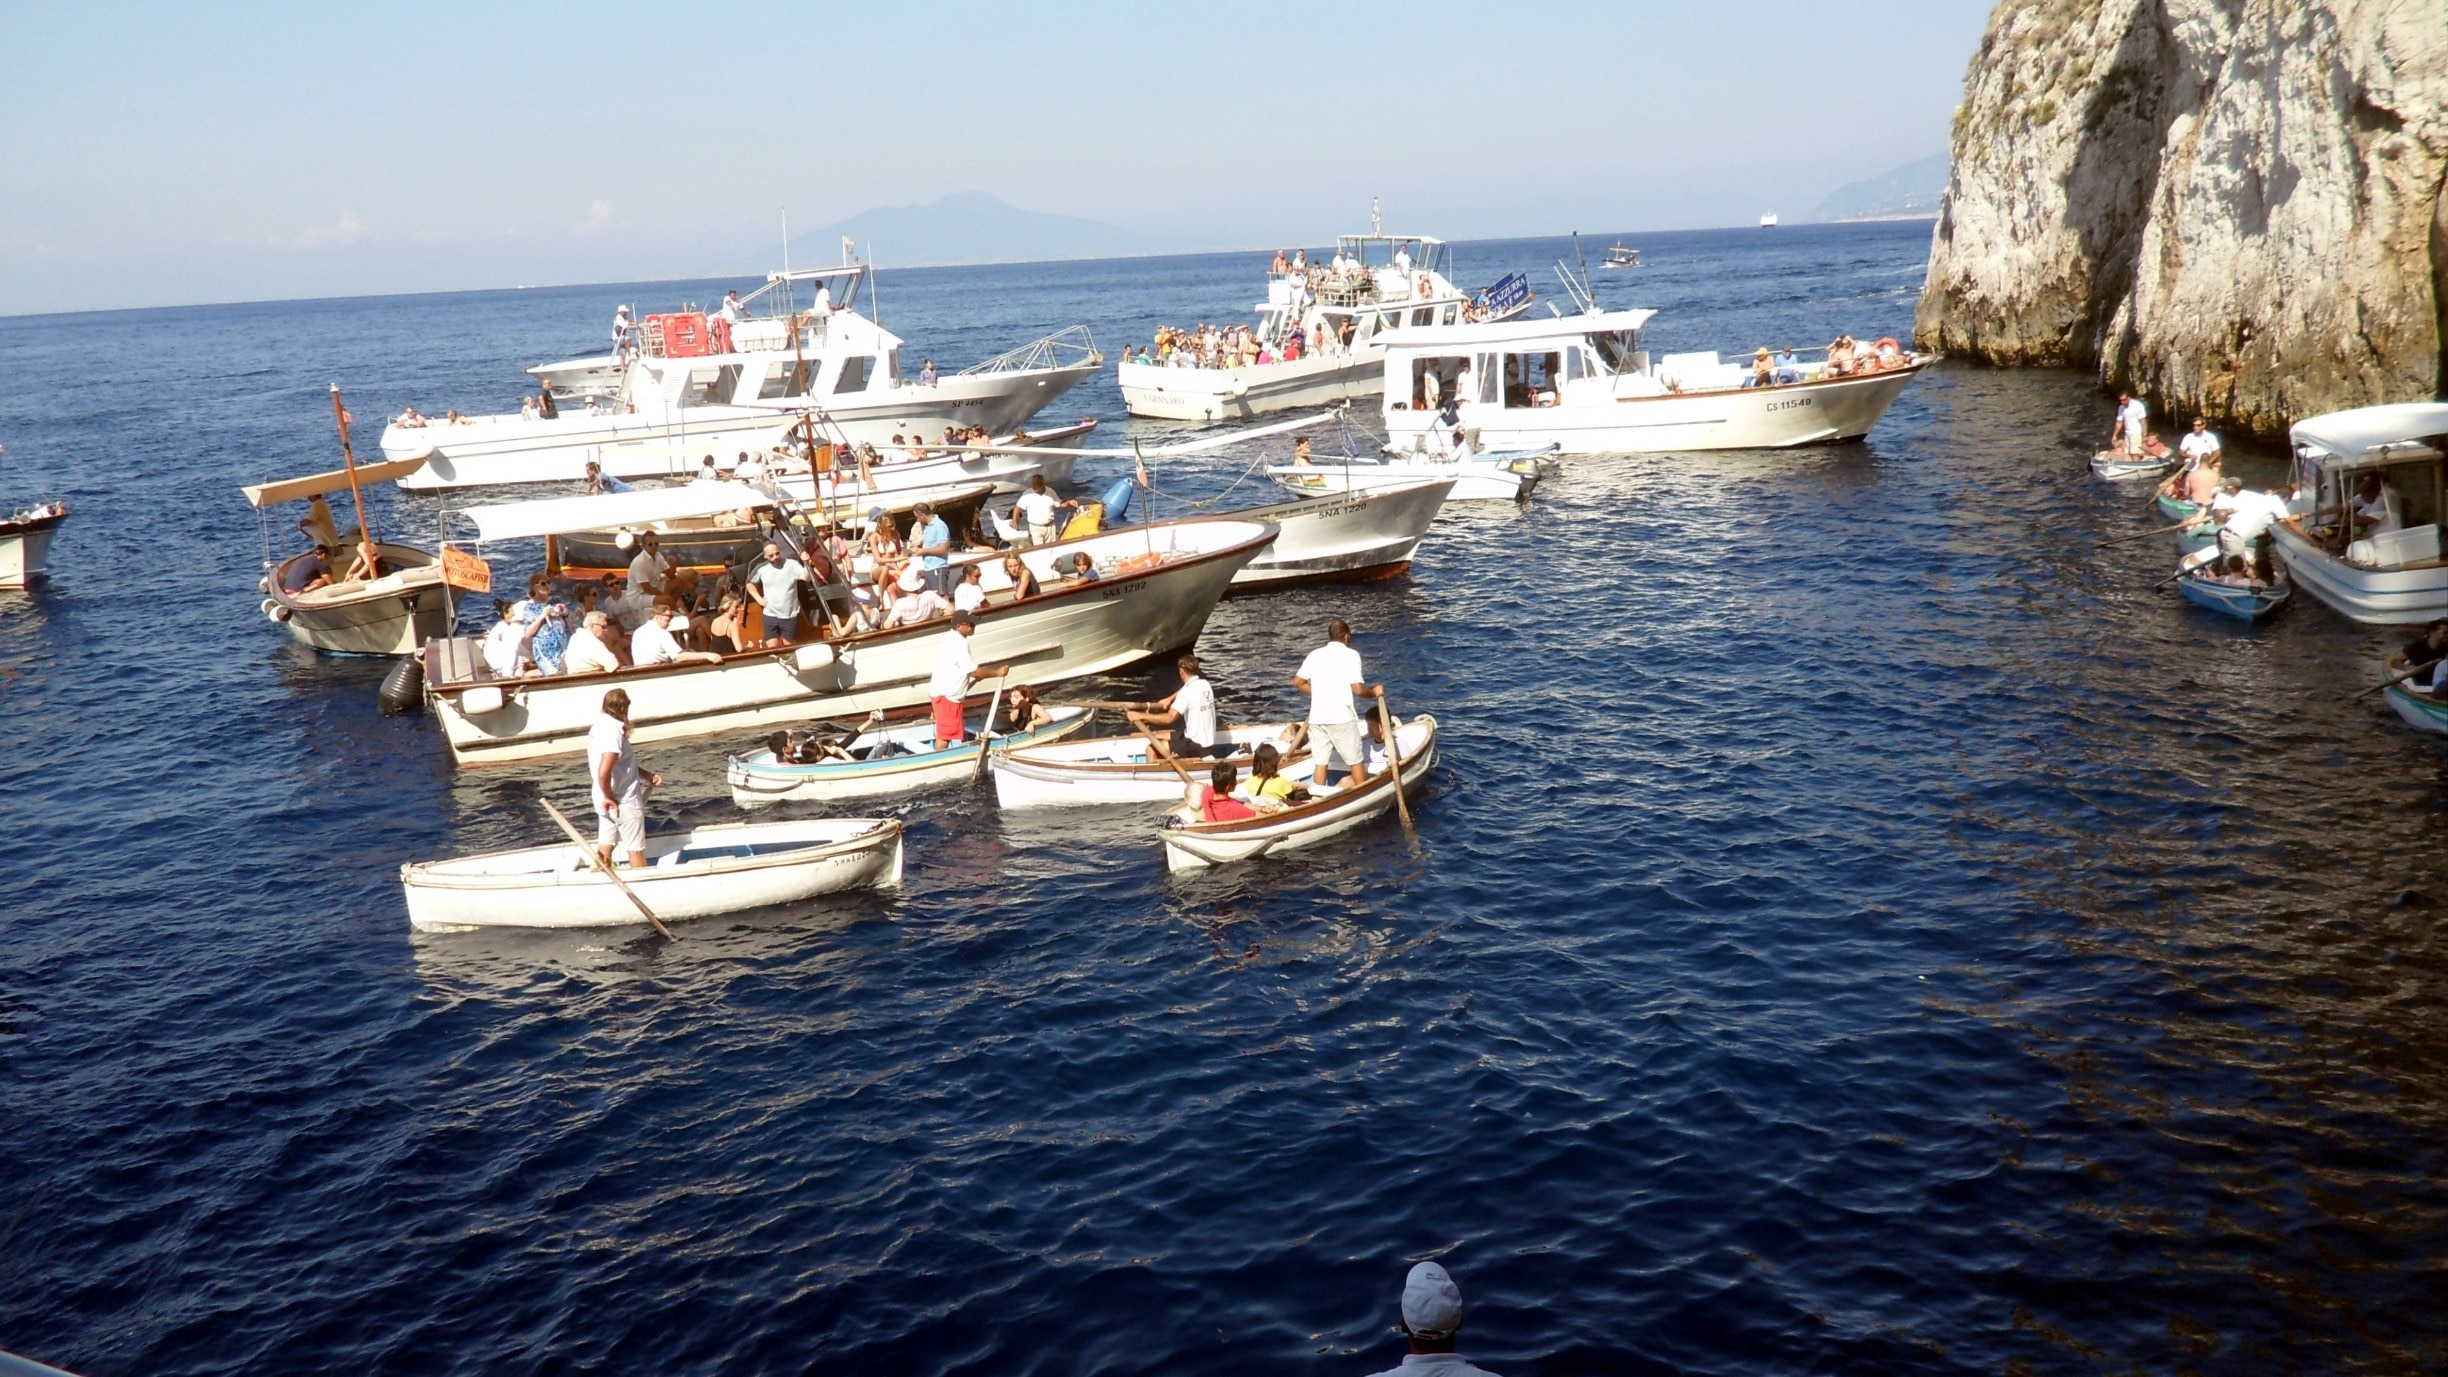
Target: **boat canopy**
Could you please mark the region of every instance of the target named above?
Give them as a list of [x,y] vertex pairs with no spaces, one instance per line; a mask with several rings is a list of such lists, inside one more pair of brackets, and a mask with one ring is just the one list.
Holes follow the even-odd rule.
[[1657,314],[1651,309],[1631,309],[1542,318],[1526,317],[1510,320],[1450,325],[1405,326],[1377,333],[1376,341],[1390,348],[1415,347],[1443,347],[1511,343],[1542,339],[1577,339],[1588,335],[1640,330]]
[[[351,488],[351,471],[344,469],[305,477],[242,487],[241,491],[252,506],[260,508],[346,490]],[[423,467],[426,461],[422,455],[414,458],[357,465],[354,472],[355,481],[361,485],[391,481],[405,476]]]
[[2414,446],[2448,434],[2448,400],[2371,406],[2317,416],[2297,422],[2289,432],[2295,447],[2351,461],[2378,447],[2397,445]]
[[748,484],[735,482],[694,482],[672,487],[474,506],[464,512],[479,527],[479,540],[487,542],[580,532],[642,527],[654,523],[711,516],[722,512],[771,506],[773,500]]

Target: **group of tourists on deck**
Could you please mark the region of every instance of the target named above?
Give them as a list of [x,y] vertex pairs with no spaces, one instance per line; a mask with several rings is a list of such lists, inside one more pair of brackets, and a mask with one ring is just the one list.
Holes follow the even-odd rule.
[[1308,327],[1296,323],[1278,340],[1266,340],[1250,327],[1201,325],[1189,331],[1167,325],[1156,330],[1152,346],[1139,346],[1134,357],[1131,346],[1125,346],[1124,361],[1136,364],[1185,368],[1226,369],[1294,361],[1320,352],[1345,352],[1356,328],[1347,317],[1336,330],[1321,317]]

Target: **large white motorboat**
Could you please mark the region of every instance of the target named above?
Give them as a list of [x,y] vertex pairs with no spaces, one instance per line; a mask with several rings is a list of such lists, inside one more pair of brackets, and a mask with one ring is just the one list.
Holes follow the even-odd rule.
[[68,509],[64,502],[44,502],[0,517],[0,589],[23,589],[48,577],[47,555],[54,533],[67,517]]
[[[642,743],[924,706],[935,652],[949,624],[937,621],[804,643],[784,650],[749,649],[711,661],[507,680],[490,674],[473,637],[439,638],[427,644],[423,662],[425,692],[459,764],[479,764],[582,752],[605,691],[618,686],[633,698],[632,738]],[[1234,575],[1275,538],[1275,526],[1227,518],[1192,518],[1063,541],[1016,551],[1040,586],[1029,596],[1016,598],[993,550],[955,557],[954,565],[977,564],[988,601],[979,615],[972,645],[979,665],[1008,663],[1033,686],[1107,672],[1193,643]],[[1066,576],[1075,557],[1086,556],[1098,576],[1092,580]]]
[[[1754,370],[1709,352],[1670,354],[1653,360],[1640,337],[1655,311],[1593,309],[1553,318],[1401,328],[1384,337],[1385,419],[1390,447],[1434,453],[1458,427],[1475,447],[1501,452],[1554,444],[1564,453],[1631,453],[1777,447],[1859,439],[1931,360],[1883,340],[1848,365],[1832,366],[1820,350],[1772,360],[1771,382],[1753,386]],[[1458,397],[1449,422],[1438,401]]]
[[690,309],[643,317],[626,349],[603,358],[570,360],[530,369],[554,389],[556,414],[394,419],[383,436],[385,456],[426,460],[400,487],[417,490],[581,479],[590,460],[621,479],[693,474],[702,456],[768,448],[810,413],[828,440],[886,444],[894,433],[975,427],[1010,433],[1103,364],[1084,326],[1074,326],[959,372],[904,378],[904,341],[854,308],[868,265],[853,263],[837,267],[772,273],[758,290],[716,315]]
[[[1384,234],[1374,214],[1370,233],[1340,236],[1334,261],[1269,274],[1267,299],[1256,304],[1258,320],[1251,337],[1267,362],[1235,362],[1228,366],[1198,366],[1193,350],[1176,347],[1163,361],[1119,363],[1117,377],[1129,415],[1211,423],[1367,396],[1382,386],[1378,336],[1401,325],[1458,324],[1468,317],[1502,319],[1518,314],[1530,304],[1527,279],[1513,273],[1476,299],[1452,283],[1450,247],[1438,239]],[[1285,358],[1297,331],[1301,344],[1297,357]]]
[[[2420,623],[2448,614],[2448,563],[2442,560],[2441,519],[2448,510],[2448,492],[2443,492],[2443,452],[2448,450],[2448,400],[2365,407],[2309,418],[2291,426],[2295,474],[2316,515],[2291,518],[2270,526],[2275,552],[2295,584],[2355,621],[2380,624]],[[2397,528],[2349,541],[2342,523],[2324,518],[2355,505],[2365,479],[2377,479],[2385,499],[2393,499]]]

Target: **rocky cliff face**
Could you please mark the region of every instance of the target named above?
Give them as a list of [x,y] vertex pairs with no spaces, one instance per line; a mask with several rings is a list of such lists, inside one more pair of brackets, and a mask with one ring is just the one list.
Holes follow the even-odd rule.
[[2442,348],[2448,328],[2448,0],[2001,0],[1972,64],[1952,137],[1953,173],[1915,326],[1922,344],[2000,362],[2096,365],[2104,382],[2152,396],[2161,418],[2205,413],[2243,429],[2274,435],[2292,419],[2348,406],[2448,395]]

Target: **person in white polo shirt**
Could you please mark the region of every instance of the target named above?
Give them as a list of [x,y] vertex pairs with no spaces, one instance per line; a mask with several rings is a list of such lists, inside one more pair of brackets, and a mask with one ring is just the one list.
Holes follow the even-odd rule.
[[1009,663],[981,673],[968,644],[977,622],[973,613],[955,613],[951,627],[938,642],[929,687],[933,715],[935,748],[939,750],[964,741],[963,706],[971,684],[978,679],[1009,675]]
[[1066,509],[1076,510],[1079,505],[1077,501],[1057,499],[1048,489],[1042,473],[1031,474],[1029,489],[1017,499],[1011,513],[1011,520],[1025,529],[1033,545],[1051,544],[1057,537],[1056,517],[1059,512]]
[[630,700],[625,690],[613,689],[603,697],[600,714],[590,728],[588,740],[589,773],[599,824],[596,851],[602,869],[611,871],[615,847],[625,853],[630,868],[644,867],[645,790],[662,784],[661,775],[638,770],[629,733]]
[[1201,666],[1195,655],[1183,655],[1177,663],[1182,685],[1172,694],[1125,713],[1134,726],[1147,729],[1168,728],[1167,738],[1150,737],[1161,754],[1177,758],[1199,759],[1232,754],[1230,743],[1219,747],[1215,690],[1201,675]]
[[1497,1377],[1461,1357],[1455,1349],[1464,1311],[1458,1287],[1440,1263],[1421,1262],[1409,1270],[1401,1298],[1400,1325],[1409,1349],[1401,1364],[1375,1377]]
[[1360,655],[1349,645],[1351,630],[1345,621],[1335,618],[1328,627],[1329,640],[1306,656],[1292,680],[1296,689],[1312,696],[1308,725],[1313,757],[1313,788],[1325,788],[1333,760],[1340,759],[1350,769],[1346,787],[1357,787],[1368,778],[1357,720],[1355,697],[1383,698],[1383,686],[1366,683]]

